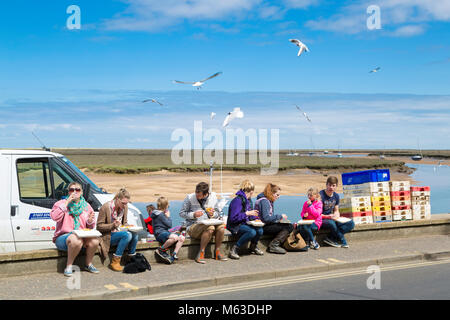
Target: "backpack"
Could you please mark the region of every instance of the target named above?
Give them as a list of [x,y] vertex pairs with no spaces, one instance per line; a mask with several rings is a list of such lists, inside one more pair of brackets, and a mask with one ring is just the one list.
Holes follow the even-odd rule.
[[129,261],[125,266],[123,270],[124,273],[137,273],[144,272],[147,270],[151,271],[151,266],[150,264],[143,254],[139,253],[136,253],[135,255],[131,257]]
[[300,233],[292,231],[286,239],[284,243],[283,242],[283,247],[288,251],[308,251],[308,247],[305,242],[303,238],[301,237]]

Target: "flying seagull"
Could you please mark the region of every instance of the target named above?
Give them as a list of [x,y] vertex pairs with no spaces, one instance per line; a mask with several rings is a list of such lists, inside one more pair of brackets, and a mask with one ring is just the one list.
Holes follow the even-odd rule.
[[299,56],[306,50],[308,53],[309,51],[309,50],[307,46],[299,40],[297,39],[289,39],[289,41],[295,44],[299,47],[299,50],[297,56]]
[[236,118],[242,118],[244,117],[244,113],[239,109],[241,108],[234,108],[233,111],[228,113],[223,123],[223,127],[226,127],[231,121],[232,120]]
[[370,73],[376,73],[377,72],[382,68],[378,67],[374,69],[369,72]]
[[164,105],[158,101],[154,99],[145,99],[147,100],[143,100],[142,103],[145,103],[150,101],[154,103],[157,103],[162,106]]
[[211,119],[212,121],[216,115],[216,113],[212,112],[211,113],[210,117]]
[[304,117],[310,122],[312,121],[310,119],[305,112],[301,110],[301,108],[296,105],[296,107],[299,111],[303,113]]
[[221,74],[222,74],[222,72],[218,72],[214,74],[203,80],[192,82],[188,82],[176,80],[173,80],[174,83],[189,84],[190,84],[198,89],[200,89],[204,83],[204,82],[217,76]]

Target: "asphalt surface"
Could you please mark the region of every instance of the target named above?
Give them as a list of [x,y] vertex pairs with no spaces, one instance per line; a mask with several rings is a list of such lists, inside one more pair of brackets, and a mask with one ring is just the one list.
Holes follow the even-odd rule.
[[285,255],[278,255],[267,253],[263,256],[243,255],[240,260],[216,261],[208,258],[206,265],[200,265],[191,260],[186,260],[170,265],[152,263],[152,270],[136,274],[127,274],[115,272],[99,265],[100,274],[91,274],[85,271],[80,272],[78,277],[67,278],[61,273],[56,272],[12,277],[0,279],[0,299],[108,299],[118,299],[135,298],[201,288],[212,288],[223,285],[252,281],[274,279],[285,277],[379,264],[426,260],[442,259],[450,257],[450,237],[446,235],[427,236],[386,240],[351,242],[349,249],[322,246],[318,251],[312,250],[305,252],[290,252]]
[[187,293],[174,299],[205,300],[311,300],[411,300],[417,299],[422,300],[450,300],[450,259],[442,261],[404,263],[380,269],[379,278],[375,279],[375,269],[364,269],[341,270],[322,274],[306,275],[294,278],[283,279],[278,281],[256,283],[245,286],[234,286],[218,288],[208,295],[201,292]]

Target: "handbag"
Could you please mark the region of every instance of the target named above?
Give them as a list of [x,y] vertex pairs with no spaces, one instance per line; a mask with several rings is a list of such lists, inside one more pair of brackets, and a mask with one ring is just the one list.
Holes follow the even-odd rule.
[[306,243],[300,234],[294,230],[288,236],[283,244],[283,247],[288,251],[308,251],[308,247]]
[[125,266],[123,270],[124,273],[137,273],[144,272],[147,270],[151,270],[151,266],[150,264],[143,254],[139,253],[136,253],[135,255],[130,258],[130,260]]

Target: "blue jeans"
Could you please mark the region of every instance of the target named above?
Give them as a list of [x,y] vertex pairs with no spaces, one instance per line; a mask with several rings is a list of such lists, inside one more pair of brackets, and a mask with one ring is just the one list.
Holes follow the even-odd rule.
[[237,247],[239,248],[245,244],[249,241],[254,244],[257,244],[259,240],[263,233],[263,228],[261,227],[255,227],[245,224],[241,224],[239,227],[238,236],[239,238],[236,244]]
[[355,225],[352,219],[351,221],[344,223],[339,223],[331,219],[323,219],[322,222],[322,228],[330,231],[330,236],[331,240],[339,242],[341,242],[345,241],[345,239],[344,234],[349,232],[353,229]]
[[155,237],[158,242],[162,245],[168,240],[171,234],[170,232],[164,232],[160,233]]
[[317,232],[318,230],[318,226],[314,223],[313,223],[309,225],[298,225],[297,228],[305,242],[313,241],[314,237],[313,232]]
[[122,231],[118,232],[112,232],[111,235],[110,246],[117,245],[117,248],[115,254],[117,256],[122,256],[125,249],[128,248],[128,253],[131,254],[135,254],[137,242],[138,242],[138,237],[137,233],[132,233],[128,231]]

